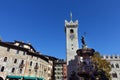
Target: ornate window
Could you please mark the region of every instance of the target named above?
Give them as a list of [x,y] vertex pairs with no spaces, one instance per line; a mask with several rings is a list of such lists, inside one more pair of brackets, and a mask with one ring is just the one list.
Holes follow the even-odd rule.
[[19,68],[23,68],[25,65],[24,64],[24,60],[22,60],[19,66]]
[[1,71],[2,73],[4,70],[4,66],[2,66]]
[[34,68],[34,69],[38,69],[38,64],[37,62]]
[[7,61],[7,57],[5,57],[4,60],[5,63]]

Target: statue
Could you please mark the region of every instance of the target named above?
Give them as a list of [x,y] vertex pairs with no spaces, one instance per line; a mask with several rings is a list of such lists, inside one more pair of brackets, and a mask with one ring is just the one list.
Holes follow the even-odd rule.
[[81,41],[82,43],[82,47],[85,48],[87,47],[84,37],[85,36],[80,36],[82,37]]

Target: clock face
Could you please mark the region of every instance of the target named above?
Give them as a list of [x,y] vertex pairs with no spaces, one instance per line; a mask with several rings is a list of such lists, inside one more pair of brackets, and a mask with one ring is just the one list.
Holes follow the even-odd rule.
[[74,38],[74,34],[71,34],[70,37],[71,40],[75,39]]

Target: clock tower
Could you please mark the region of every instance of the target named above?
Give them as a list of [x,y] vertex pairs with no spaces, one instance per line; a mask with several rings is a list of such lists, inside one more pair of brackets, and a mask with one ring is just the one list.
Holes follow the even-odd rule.
[[66,51],[67,65],[67,78],[68,80],[72,72],[76,72],[77,70],[77,66],[78,60],[76,52],[78,48],[78,20],[74,21],[72,21],[72,13],[70,13],[70,21],[65,20],[65,26],[66,40]]

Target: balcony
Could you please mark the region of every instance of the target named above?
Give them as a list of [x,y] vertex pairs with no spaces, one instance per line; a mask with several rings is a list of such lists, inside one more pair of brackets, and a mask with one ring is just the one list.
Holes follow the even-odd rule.
[[24,64],[20,64],[19,67],[19,68],[23,68],[25,65]]

